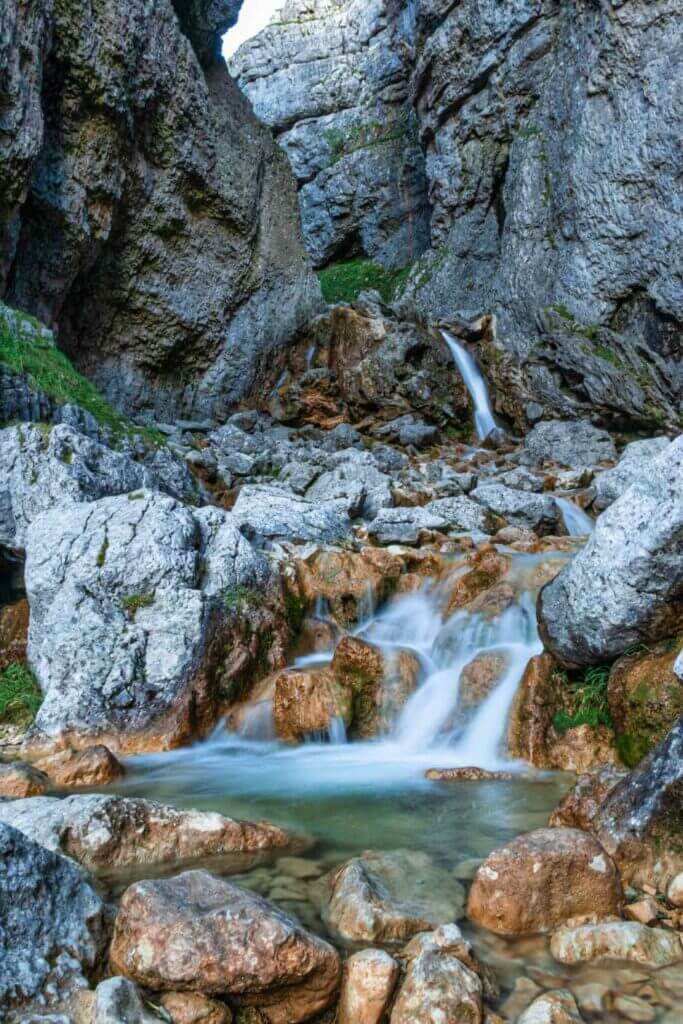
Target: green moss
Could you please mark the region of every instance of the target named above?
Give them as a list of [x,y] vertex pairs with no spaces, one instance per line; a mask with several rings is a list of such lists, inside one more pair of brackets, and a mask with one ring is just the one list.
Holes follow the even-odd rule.
[[29,725],[35,717],[41,705],[43,697],[34,675],[26,665],[13,662],[0,673],[0,724]]
[[156,431],[134,425],[114,409],[91,382],[77,372],[66,355],[59,350],[50,338],[45,336],[44,327],[26,314],[0,306],[0,362],[6,365],[12,372],[26,377],[31,387],[43,393],[58,404],[75,404],[92,414],[102,427],[109,429],[114,440],[139,433],[150,444],[157,445],[165,443],[163,435]]
[[143,500],[145,496],[143,492],[132,492],[134,493],[129,493],[127,497],[129,501],[134,501]]
[[262,595],[254,589],[243,585],[238,585],[224,590],[222,596],[222,603],[224,608],[229,611],[253,609],[260,607],[262,603]]
[[650,751],[651,747],[650,737],[643,735],[645,734],[636,735],[629,733],[622,733],[617,736],[616,741],[616,747],[620,757],[623,762],[627,767],[632,768],[636,767]]
[[297,636],[301,631],[307,611],[307,605],[305,601],[291,592],[287,591],[284,597],[287,620],[289,625],[290,631],[292,636]]
[[330,152],[330,166],[347,156],[360,150],[374,147],[403,139],[409,131],[409,115],[401,114],[387,121],[372,121],[356,124],[345,130],[333,128],[324,131],[323,136],[328,145]]
[[97,556],[96,563],[98,568],[102,568],[106,561],[106,557],[109,545],[107,532],[105,527],[105,531],[103,541]]
[[324,298],[328,303],[351,302],[356,300],[362,291],[371,289],[378,291],[384,301],[389,303],[404,290],[411,269],[410,265],[397,271],[385,268],[371,260],[360,258],[330,266],[318,274]]
[[554,728],[561,734],[572,728],[584,725],[593,727],[604,726],[612,727],[612,718],[609,707],[608,696],[609,666],[600,666],[588,670],[581,682],[567,684],[563,694],[567,701],[567,706],[556,713],[553,719]]
[[133,619],[139,610],[150,607],[155,603],[155,592],[148,593],[136,594],[128,596],[122,599],[121,604],[122,607]]

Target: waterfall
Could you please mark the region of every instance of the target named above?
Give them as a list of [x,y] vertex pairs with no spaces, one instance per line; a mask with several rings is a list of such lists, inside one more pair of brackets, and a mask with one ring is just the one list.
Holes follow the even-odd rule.
[[475,415],[475,426],[477,434],[480,440],[484,440],[497,426],[493,413],[486,381],[469,352],[446,330],[442,330],[441,334],[463,379],[474,405]]
[[565,527],[570,536],[582,536],[589,535],[594,530],[595,524],[593,519],[589,516],[576,504],[568,499],[555,496],[555,501],[562,515]]

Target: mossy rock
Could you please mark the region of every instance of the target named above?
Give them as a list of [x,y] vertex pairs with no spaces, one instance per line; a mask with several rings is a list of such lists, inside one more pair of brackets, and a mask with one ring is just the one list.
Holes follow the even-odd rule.
[[683,712],[683,685],[673,671],[674,662],[683,645],[683,641],[679,639],[662,642],[651,648],[622,656],[611,669],[608,690],[608,698],[617,740],[617,748],[622,759],[629,767],[634,767],[664,738]]

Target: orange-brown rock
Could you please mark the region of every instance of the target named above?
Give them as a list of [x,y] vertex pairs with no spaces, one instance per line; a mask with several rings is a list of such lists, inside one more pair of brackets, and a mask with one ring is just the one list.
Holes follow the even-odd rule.
[[303,622],[296,650],[303,654],[326,652],[334,649],[340,637],[340,632],[335,623],[325,619],[319,619],[308,617]]
[[501,679],[507,664],[505,656],[498,653],[485,652],[478,655],[464,667],[460,676],[457,705],[455,711],[455,724],[460,725],[468,721],[476,709],[482,704],[495,688]]
[[371,738],[386,730],[418,685],[420,669],[419,658],[411,651],[397,649],[382,651],[377,647],[353,636],[344,636],[338,645],[330,669],[346,692],[351,692],[353,705],[352,715],[354,736],[362,739]]
[[683,640],[673,644],[666,642],[655,645],[652,649],[621,657],[614,665],[610,673],[608,689],[608,699],[617,739],[617,746],[624,762],[633,768],[664,738],[683,712],[683,683],[674,672],[673,665],[683,645]]
[[335,718],[349,726],[352,716],[352,691],[340,683],[330,668],[305,670],[286,670],[278,674],[275,683],[273,714],[276,732],[279,738],[288,743],[299,743],[309,734],[326,732]]
[[46,792],[49,784],[49,780],[46,774],[35,767],[23,762],[15,762],[8,764],[0,764],[0,797],[16,799],[39,796]]
[[354,954],[348,958],[344,965],[337,1021],[341,1024],[380,1024],[393,994],[400,972],[398,963],[385,951],[374,949],[367,949]]
[[226,725],[230,730],[252,738],[271,739],[275,738],[275,729],[273,719],[273,705],[276,681],[280,673],[276,673],[266,677],[255,684],[248,699],[233,706],[229,711],[225,719]]
[[302,598],[311,607],[319,597],[326,601],[335,620],[342,626],[347,626],[357,621],[362,608],[367,605],[369,597],[375,606],[392,593],[404,567],[401,559],[385,550],[368,547],[357,553],[334,548],[317,550],[309,557],[296,563],[297,572]]
[[13,662],[25,663],[26,659],[26,652],[30,612],[28,602],[25,598],[14,604],[0,608],[0,672]]
[[468,606],[468,611],[479,614],[484,618],[488,620],[499,617],[515,600],[518,595],[515,585],[506,579],[479,594]]
[[492,545],[485,545],[470,559],[468,571],[457,577],[450,594],[446,610],[447,617],[464,607],[468,607],[473,600],[503,580],[510,568],[511,562],[510,557],[500,554]]
[[583,724],[569,728],[563,732],[557,732],[554,728],[550,729],[547,738],[548,753],[545,767],[580,773],[589,772],[604,764],[619,764],[619,758],[615,747],[613,730],[606,726],[592,726]]
[[490,854],[477,871],[470,891],[467,912],[473,922],[501,935],[518,936],[548,933],[570,919],[593,913],[604,915],[619,914],[621,906],[621,889],[618,873],[613,862],[595,838],[575,829],[547,828],[522,835]]
[[458,782],[503,781],[510,781],[518,777],[515,773],[503,771],[491,771],[476,767],[460,767],[447,769],[430,769],[425,772],[425,777],[431,781]]
[[35,767],[46,774],[55,785],[69,788],[102,786],[110,784],[120,779],[124,774],[123,766],[106,746],[96,745],[79,751],[65,750],[35,761]]
[[111,969],[156,992],[191,992],[229,997],[231,1003],[257,1007],[271,1024],[293,1024],[313,1018],[332,1003],[339,985],[341,970],[338,954],[328,943],[304,930],[294,920],[259,897],[204,871],[191,871],[168,880],[135,883],[124,893],[116,920],[110,954]]
[[482,1024],[484,1012],[482,1000],[483,990],[482,980],[465,960],[463,953],[469,944],[464,942],[458,928],[450,925],[433,933],[417,936],[402,953],[407,959],[405,978],[400,988],[390,1015],[390,1024],[416,1024],[436,1022],[440,1024]]
[[231,1010],[226,1004],[198,993],[188,992],[172,992],[162,994],[159,998],[159,1004],[170,1016],[174,1024],[231,1024],[233,1017]]

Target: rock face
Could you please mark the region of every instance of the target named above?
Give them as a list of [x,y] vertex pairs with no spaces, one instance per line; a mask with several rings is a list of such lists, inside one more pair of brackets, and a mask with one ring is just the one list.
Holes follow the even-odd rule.
[[256,119],[219,57],[220,35],[236,20],[238,0],[199,3],[194,0],[134,0],[123,7],[112,0],[100,0],[87,10],[69,0],[41,0],[29,8],[18,0],[4,4],[0,26],[0,80],[6,129],[0,147],[0,295],[59,329],[60,345],[121,407],[165,415],[184,413],[218,414],[245,395],[254,381],[259,360],[289,339],[321,305],[318,287],[305,258],[298,227],[295,183],[285,158]]
[[[105,936],[104,906],[79,869],[64,858],[44,849],[13,828],[3,824],[0,828],[0,852],[3,868],[0,878],[0,917],[3,926],[0,932],[0,1009],[12,1013],[13,1009],[39,1003],[49,1007],[84,985],[84,981],[94,969],[103,951]],[[17,1009],[18,1019],[26,1019]]]
[[293,1024],[310,1019],[330,1005],[340,981],[339,955],[326,942],[304,931],[292,919],[262,899],[203,871],[194,871],[166,881],[141,882],[129,888],[123,896],[116,921],[110,956],[112,969],[157,992],[186,991],[226,995],[239,1004],[258,1007],[271,1024]]
[[228,514],[214,509],[192,510],[165,496],[143,493],[58,509],[34,519],[27,538],[26,585],[31,608],[29,659],[46,697],[32,729],[32,742],[38,746],[42,738],[83,747],[95,737],[113,750],[173,747],[211,726],[215,712],[214,674],[221,654],[217,621],[224,595],[239,587],[261,587],[269,575],[267,567],[246,542]]
[[418,143],[416,114],[410,103],[409,84],[414,14],[410,10],[396,19],[389,0],[289,0],[260,35],[244,44],[229,64],[232,72],[262,121],[272,127],[297,176],[305,243],[316,265],[362,254],[396,267],[405,266],[425,250],[429,242],[429,211],[423,152]]
[[621,892],[618,875],[613,862],[594,838],[575,829],[542,829],[519,837],[491,854],[477,870],[469,896],[467,911],[471,920],[501,935],[528,935],[549,932],[571,918],[591,913],[610,914],[618,913],[621,903]]
[[598,520],[594,532],[586,546],[560,574],[541,591],[538,603],[539,622],[546,647],[565,665],[584,666],[611,659],[634,643],[647,642],[676,633],[683,617],[683,435],[651,463],[648,474],[638,478]]
[[269,823],[237,821],[212,812],[182,811],[159,803],[139,799],[82,795],[61,800],[47,797],[17,800],[0,804],[0,821],[17,829],[45,848],[70,857],[92,872],[102,874],[139,868],[150,865],[175,864],[208,857],[234,857],[239,865],[239,856],[286,848],[291,840],[285,831]]

